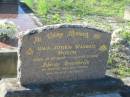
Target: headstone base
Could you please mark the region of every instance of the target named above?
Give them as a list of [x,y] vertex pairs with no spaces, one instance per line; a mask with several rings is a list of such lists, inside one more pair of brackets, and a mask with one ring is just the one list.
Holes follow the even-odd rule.
[[3,78],[0,82],[0,97],[83,97],[90,97],[85,95],[96,93],[95,94],[98,92],[104,93],[106,92],[110,92],[110,93],[119,89],[124,85],[119,80],[112,78],[107,77],[103,79],[101,79],[90,81],[81,81],[71,82],[59,83],[51,84],[36,86],[33,85],[26,88],[20,85],[16,78],[4,79]]
[[40,90],[36,89],[32,89],[26,88],[21,86],[19,82],[18,82],[16,78],[10,78],[6,79],[2,79],[0,83],[0,97],[41,97],[40,94]]

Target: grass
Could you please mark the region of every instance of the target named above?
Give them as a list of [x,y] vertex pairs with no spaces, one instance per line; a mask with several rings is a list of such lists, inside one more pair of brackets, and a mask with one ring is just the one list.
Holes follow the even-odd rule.
[[126,31],[122,33],[121,34],[125,40],[127,40],[130,45],[130,31]]
[[[31,0],[25,0],[25,2],[37,12],[41,15],[41,14],[44,15],[52,13],[52,12],[56,14],[57,13],[62,13],[62,11],[66,11],[72,13],[76,15],[82,15],[82,16],[90,14],[89,15],[97,14],[95,15],[111,16],[123,16],[124,8],[125,8],[125,4],[127,4],[130,0],[127,0],[128,1],[126,2],[126,0],[36,0],[38,1],[34,2]],[[34,9],[33,4],[36,3],[36,5]]]
[[[109,31],[111,31],[111,27],[110,26],[108,22],[108,24],[103,21],[101,21],[99,22],[97,18],[92,16],[102,16],[101,17],[101,18],[104,17],[109,17],[109,16],[122,18],[124,13],[125,5],[128,5],[126,4],[130,3],[130,0],[38,0],[34,2],[31,1],[33,0],[25,0],[25,1],[34,11],[41,20],[41,22],[45,25],[51,24],[64,23],[80,22],[84,21],[89,24],[89,23],[94,25],[103,27],[104,28]],[[93,17],[91,19],[90,16],[91,16]],[[89,21],[88,19],[89,18]]]
[[121,65],[117,68],[115,68],[111,69],[111,72],[115,74],[119,77],[121,78],[128,77],[130,76],[130,68],[125,67],[127,66]]
[[26,0],[24,1],[29,7],[33,8],[33,0]]

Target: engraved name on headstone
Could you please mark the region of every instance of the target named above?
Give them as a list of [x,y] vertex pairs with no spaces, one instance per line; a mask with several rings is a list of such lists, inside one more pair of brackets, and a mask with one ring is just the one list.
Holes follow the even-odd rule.
[[103,78],[105,75],[106,67],[108,56],[109,47],[111,36],[111,34],[100,30],[88,27],[84,25],[70,25],[65,24],[61,25],[54,25],[36,29],[25,33],[21,39],[19,41],[19,52],[18,77],[22,85],[37,84],[44,84],[48,83],[64,81],[83,80],[92,79]]

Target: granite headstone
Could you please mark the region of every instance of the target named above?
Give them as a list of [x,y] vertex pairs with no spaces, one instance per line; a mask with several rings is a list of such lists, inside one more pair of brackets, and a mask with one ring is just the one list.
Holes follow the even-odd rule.
[[18,78],[22,85],[39,84],[44,84],[57,82],[72,81],[103,78],[105,75],[106,68],[108,56],[109,46],[110,45],[111,33],[110,33],[100,30],[83,25],[63,24],[59,24],[61,25],[57,25],[47,26],[30,31],[25,33],[19,41],[19,47],[18,58],[19,56],[18,65]]

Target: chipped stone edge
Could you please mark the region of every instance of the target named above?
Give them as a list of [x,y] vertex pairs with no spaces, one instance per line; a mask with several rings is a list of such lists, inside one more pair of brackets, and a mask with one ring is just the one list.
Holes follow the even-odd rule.
[[37,28],[26,31],[22,36],[30,34],[35,34],[35,33],[38,29],[38,33],[41,33],[42,31],[54,29],[61,28],[84,28],[91,29],[101,32],[110,34],[109,33],[111,34],[112,33],[108,31],[108,32],[104,30],[100,29],[99,29],[96,27],[91,26],[84,24],[70,24],[65,23],[61,24],[48,25],[41,27],[37,27]]
[[22,77],[20,70],[21,72],[22,61],[20,60],[21,58],[20,54],[22,45],[22,40],[24,36],[28,35],[32,35],[38,33],[42,33],[43,31],[55,29],[62,28],[85,28],[94,30],[98,32],[105,33],[109,34],[111,37],[111,32],[107,32],[103,30],[99,29],[95,27],[90,26],[83,24],[70,24],[64,23],[62,24],[48,25],[42,27],[38,27],[34,29],[28,30],[24,32],[20,32],[20,36],[18,40],[18,48],[17,53],[18,57],[17,68],[17,77],[18,81],[22,83],[21,80],[21,75]]

